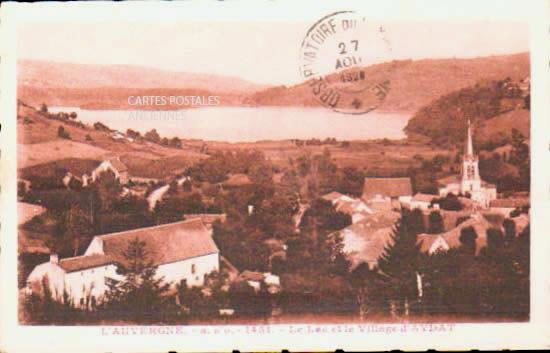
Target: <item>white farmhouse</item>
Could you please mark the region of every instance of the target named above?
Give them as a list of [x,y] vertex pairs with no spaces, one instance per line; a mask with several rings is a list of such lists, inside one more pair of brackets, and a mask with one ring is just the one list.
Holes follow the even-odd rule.
[[219,251],[211,236],[211,232],[204,225],[201,220],[197,218],[180,222],[116,233],[102,235],[94,237],[83,256],[60,259],[55,255],[51,255],[49,262],[38,265],[30,274],[27,281],[27,291],[40,291],[43,279],[46,275],[53,297],[61,301],[65,290],[76,306],[85,306],[89,305],[87,298],[94,302],[100,301],[107,290],[106,278],[122,279],[116,272],[116,264],[126,262],[124,255],[130,241],[137,239],[144,242],[148,257],[145,261],[151,261],[157,268],[157,276],[163,278],[165,282],[174,285],[185,279],[189,286],[203,286],[206,274],[219,270]]
[[125,164],[120,161],[119,156],[114,158],[110,159],[104,161],[92,171],[91,176],[91,180],[94,181],[98,178],[100,174],[108,170],[114,173],[115,177],[116,177],[122,185],[128,183],[128,169]]

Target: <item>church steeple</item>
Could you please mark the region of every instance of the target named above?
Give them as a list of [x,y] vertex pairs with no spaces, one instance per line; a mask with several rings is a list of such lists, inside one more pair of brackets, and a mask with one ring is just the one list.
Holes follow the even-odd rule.
[[469,118],[468,120],[467,135],[465,147],[465,155],[468,156],[473,156],[474,152],[473,151],[473,143],[472,141],[471,126]]

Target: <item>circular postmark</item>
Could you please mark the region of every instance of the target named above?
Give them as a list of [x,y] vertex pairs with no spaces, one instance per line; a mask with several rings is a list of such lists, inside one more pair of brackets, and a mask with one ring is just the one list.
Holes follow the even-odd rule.
[[322,18],[309,28],[302,42],[300,50],[300,72],[311,93],[319,103],[336,111],[351,114],[363,114],[379,107],[386,97],[391,87],[391,83],[389,79],[390,66],[385,67],[384,63],[391,58],[391,45],[386,36],[384,25],[367,22],[365,18],[353,11],[341,11],[329,15]]

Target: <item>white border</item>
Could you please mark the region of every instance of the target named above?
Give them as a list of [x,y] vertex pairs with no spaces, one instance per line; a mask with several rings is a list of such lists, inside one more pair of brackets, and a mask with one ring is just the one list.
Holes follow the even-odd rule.
[[[30,4],[3,3],[1,10],[0,39],[1,117],[2,121],[0,174],[1,188],[0,325],[0,351],[15,352],[39,351],[44,352],[76,351],[86,352],[109,351],[117,352],[192,351],[271,351],[285,349],[293,351],[359,350],[490,349],[549,348],[550,342],[548,295],[550,291],[549,264],[550,236],[546,234],[550,228],[549,197],[550,193],[548,117],[550,96],[549,63],[549,14],[547,1],[427,1],[307,1],[234,1],[188,1],[172,3],[52,3]],[[239,333],[202,334],[198,327],[185,327],[186,334],[168,335],[164,334],[148,335],[104,336],[100,327],[41,327],[19,326],[17,322],[17,270],[16,185],[16,71],[17,24],[28,22],[42,22],[163,21],[225,21],[314,21],[325,15],[343,9],[354,9],[367,14],[371,18],[391,21],[458,20],[512,20],[530,23],[531,33],[532,101],[532,219],[531,224],[532,258],[532,299],[531,322],[523,324],[457,324],[452,332],[392,334],[331,333],[317,334],[295,333],[279,332],[267,335]],[[293,327],[306,329],[307,325],[293,325]]]

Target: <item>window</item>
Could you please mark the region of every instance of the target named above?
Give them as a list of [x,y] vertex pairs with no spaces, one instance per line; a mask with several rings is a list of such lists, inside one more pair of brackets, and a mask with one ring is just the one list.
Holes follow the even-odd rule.
[[193,264],[191,266],[191,273],[194,274],[196,273],[196,266],[197,265]]

